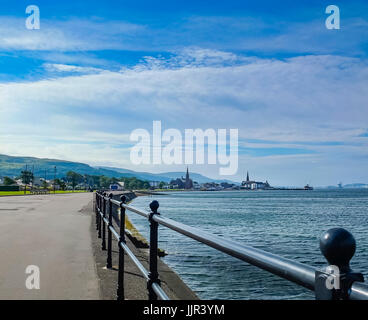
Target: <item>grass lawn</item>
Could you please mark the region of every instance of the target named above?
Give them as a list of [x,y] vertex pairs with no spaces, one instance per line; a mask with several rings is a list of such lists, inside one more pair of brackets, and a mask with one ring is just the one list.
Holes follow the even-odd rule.
[[[20,196],[24,195],[24,191],[0,191],[0,197],[3,196]],[[73,191],[71,190],[61,191],[63,190],[57,190],[55,191],[56,194],[73,193]],[[82,190],[75,190],[74,193],[86,192],[88,191]],[[27,190],[26,195],[31,195],[30,191],[28,191]],[[50,191],[50,194],[52,194],[55,192],[52,191]]]
[[[0,191],[0,196],[11,196],[20,195],[24,195],[24,191]],[[30,193],[28,190],[26,194],[29,195]]]

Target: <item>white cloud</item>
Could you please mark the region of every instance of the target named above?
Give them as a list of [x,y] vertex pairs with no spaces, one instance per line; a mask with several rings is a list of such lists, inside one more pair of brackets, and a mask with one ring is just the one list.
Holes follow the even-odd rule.
[[44,64],[45,69],[50,72],[57,72],[76,73],[81,73],[85,74],[92,73],[97,73],[104,72],[104,70],[102,69],[91,67],[82,67],[73,65],[57,64],[53,64],[48,63]]
[[99,19],[81,20],[83,19],[71,19],[66,21],[42,19],[40,30],[28,30],[25,26],[25,19],[9,17],[0,17],[0,37],[2,40],[0,43],[0,50],[64,51],[105,50],[128,49],[132,49],[131,43],[137,34],[144,34],[145,26],[143,26],[121,21],[106,21]]
[[75,52],[99,50],[119,50],[172,52],[179,49],[194,46],[217,50],[233,51],[238,50],[261,53],[290,53],[339,54],[358,55],[365,54],[366,40],[368,35],[366,26],[368,22],[363,18],[345,18],[343,22],[343,28],[337,32],[332,32],[325,27],[324,16],[316,20],[303,20],[299,22],[283,20],[279,21],[276,17],[251,17],[243,16],[231,17],[215,16],[209,17],[195,16],[184,18],[174,22],[167,22],[164,26],[160,27],[154,25],[133,23],[126,21],[107,21],[101,18],[93,17],[86,19],[52,20],[41,18],[41,30],[26,30],[25,25],[25,19],[1,16],[0,21],[0,50],[31,50],[38,51]]
[[[133,129],[142,128],[151,129],[153,120],[161,120],[164,128],[176,128],[182,130],[186,128],[239,128],[240,139],[256,139],[280,142],[277,147],[308,148],[317,152],[312,155],[265,157],[243,157],[241,169],[251,165],[261,171],[260,165],[271,168],[288,168],[297,160],[299,170],[305,162],[311,169],[314,163],[319,163],[319,168],[325,168],[330,158],[334,160],[334,170],[344,168],[346,159],[355,157],[357,163],[355,172],[364,167],[365,161],[357,159],[367,156],[362,147],[304,145],[296,142],[311,142],[340,141],[346,144],[365,143],[365,138],[356,138],[367,129],[368,67],[365,60],[334,56],[307,56],[283,60],[240,57],[227,52],[192,49],[167,61],[159,61],[156,67],[146,63],[120,72],[106,72],[64,77],[31,82],[0,84],[0,134],[2,138],[0,152],[13,154],[21,150],[30,155],[56,156],[72,160],[103,163],[104,161],[125,167],[130,167],[128,149],[117,145],[128,142],[119,136],[127,136]],[[59,70],[78,71],[78,67],[52,65]],[[269,147],[275,145],[255,144],[247,147]],[[73,138],[87,139],[90,135],[91,140],[72,142]],[[216,172],[209,168],[201,167],[202,172]],[[159,171],[174,169],[166,168],[152,168]],[[338,153],[343,153],[345,158],[339,160]],[[321,169],[316,168],[315,175],[320,174]],[[228,65],[221,68],[221,61]],[[99,142],[93,140],[100,135]],[[98,153],[105,150],[105,156]],[[53,144],[48,143],[48,139],[53,140]],[[59,138],[67,141],[58,142]]]

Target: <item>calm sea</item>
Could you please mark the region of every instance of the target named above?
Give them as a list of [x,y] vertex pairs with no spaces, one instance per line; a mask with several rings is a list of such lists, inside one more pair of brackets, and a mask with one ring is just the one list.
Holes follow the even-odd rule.
[[[181,222],[233,240],[317,267],[325,265],[325,260],[319,250],[319,238],[321,233],[332,227],[344,227],[353,234],[357,242],[357,251],[351,263],[352,269],[363,273],[368,280],[368,189],[346,190],[282,191],[179,192],[153,198],[160,202],[160,214]],[[161,226],[159,230],[159,247],[166,250],[169,254],[163,260],[179,274],[189,287],[196,292],[201,299],[314,299],[314,293],[232,257],[226,255]],[[130,219],[141,233],[148,239],[148,224],[147,220],[133,213],[127,213]],[[152,196],[136,198],[131,205],[143,209],[148,209],[149,202],[153,200]]]

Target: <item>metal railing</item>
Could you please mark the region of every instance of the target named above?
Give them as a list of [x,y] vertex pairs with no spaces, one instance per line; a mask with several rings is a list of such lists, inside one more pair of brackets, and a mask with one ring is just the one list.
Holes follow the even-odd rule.
[[30,194],[39,195],[51,194],[50,193],[50,191],[49,190],[41,189],[36,189],[34,188],[30,190]]
[[[132,260],[147,281],[148,295],[149,300],[170,300],[161,287],[158,271],[158,226],[161,225],[227,254],[295,283],[315,292],[316,300],[368,300],[368,285],[364,283],[363,275],[352,271],[349,264],[355,252],[356,245],[354,237],[347,231],[341,228],[333,228],[324,233],[320,240],[320,248],[329,264],[325,272],[308,265],[284,258],[265,251],[214,235],[194,227],[189,226],[162,216],[158,213],[159,203],[155,200],[150,203],[151,212],[143,211],[126,204],[127,197],[123,195],[120,197],[121,201],[114,200],[112,194],[96,192],[96,226],[99,238],[102,238],[102,249],[107,251],[107,268],[112,268],[112,235],[118,240],[119,250],[119,266],[118,277],[117,300],[124,300],[124,253]],[[150,224],[149,270],[147,270],[128,247],[125,238],[125,218],[126,210],[147,218]],[[116,231],[113,225],[113,206],[120,208],[120,231]],[[107,228],[107,248],[106,245],[106,226]]]

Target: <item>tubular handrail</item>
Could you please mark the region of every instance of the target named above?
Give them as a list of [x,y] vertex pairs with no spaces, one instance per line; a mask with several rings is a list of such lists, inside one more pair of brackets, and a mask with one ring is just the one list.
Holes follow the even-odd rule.
[[[224,253],[234,257],[316,292],[316,298],[326,300],[339,299],[368,300],[368,285],[363,283],[363,275],[351,272],[349,262],[355,251],[355,241],[352,235],[344,229],[338,228],[328,230],[321,239],[320,244],[321,250],[331,265],[337,265],[342,272],[339,279],[342,283],[341,288],[326,288],[326,281],[333,277],[336,284],[336,275],[332,275],[305,264],[289,259],[221,237],[162,216],[157,211],[159,205],[157,201],[153,201],[150,205],[152,212],[143,211],[125,203],[125,196],[122,196],[122,201],[113,200],[111,195],[97,193],[96,222],[100,237],[101,223],[109,225],[108,230],[119,242],[119,246],[131,258],[148,282],[149,295],[150,299],[157,299],[168,300],[168,297],[160,286],[157,270],[157,226],[161,225],[213,248]],[[121,210],[125,220],[125,209],[149,219],[151,225],[150,232],[150,272],[147,271],[123,241],[114,228],[109,222],[112,217],[106,218],[106,207],[101,209],[101,203],[119,206]],[[337,246],[344,253],[336,255]],[[121,222],[121,228],[125,231],[125,224]]]
[[350,299],[353,300],[368,300],[368,288],[367,284],[356,282],[354,282],[351,288]]
[[160,224],[191,238],[234,257],[261,268],[279,276],[301,285],[309,289],[314,289],[314,281],[315,269],[307,265],[269,253],[263,250],[240,244],[232,240],[214,235],[194,227],[188,226],[168,218],[159,216],[155,216],[152,218]]

